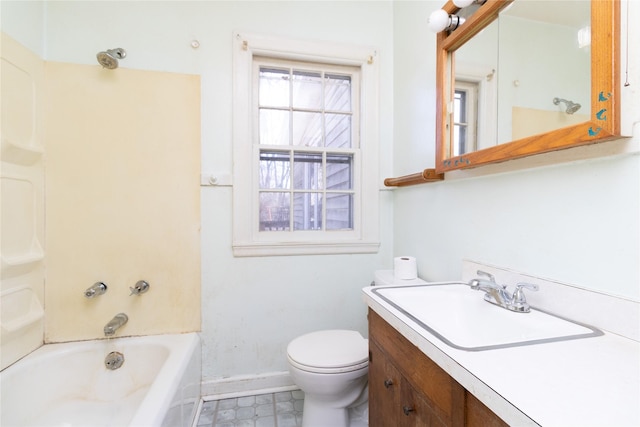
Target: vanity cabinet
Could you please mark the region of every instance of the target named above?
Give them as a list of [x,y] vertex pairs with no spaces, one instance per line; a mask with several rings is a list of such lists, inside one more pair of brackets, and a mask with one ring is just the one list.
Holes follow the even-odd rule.
[[370,427],[449,426],[505,427],[508,425],[466,390],[442,369],[378,315],[373,310],[369,310],[369,423]]

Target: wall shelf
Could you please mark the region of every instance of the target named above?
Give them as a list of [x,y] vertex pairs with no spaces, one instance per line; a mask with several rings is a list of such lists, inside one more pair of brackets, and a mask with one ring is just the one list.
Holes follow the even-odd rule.
[[414,185],[433,182],[438,182],[444,180],[444,173],[437,173],[435,169],[425,169],[421,172],[417,173],[394,178],[386,178],[384,181],[384,185],[390,187],[401,187]]
[[32,147],[16,143],[16,142],[3,137],[1,145],[2,147],[2,161],[19,165],[30,166],[42,158],[44,151],[42,147]]

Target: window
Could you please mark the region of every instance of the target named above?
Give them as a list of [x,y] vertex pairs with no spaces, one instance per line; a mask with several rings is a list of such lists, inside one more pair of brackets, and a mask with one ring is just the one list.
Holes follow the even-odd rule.
[[254,82],[258,91],[257,101],[254,106],[258,118],[259,172],[258,196],[259,204],[259,231],[285,231],[312,230],[321,231],[354,230],[354,159],[357,155],[359,120],[357,112],[359,103],[359,71],[357,67],[341,67],[310,63],[254,58]]
[[482,66],[456,61],[456,75],[453,105],[454,111],[454,118],[452,155],[456,156],[494,146],[497,139],[497,127],[495,126],[497,114],[497,80],[496,71],[488,66]]
[[234,41],[234,214],[233,247],[235,256],[376,252],[378,248],[377,103],[377,68],[374,51],[369,49],[236,34]]
[[478,118],[477,115],[478,87],[477,83],[456,80],[454,95],[454,104],[453,155],[458,156],[476,150],[476,140]]

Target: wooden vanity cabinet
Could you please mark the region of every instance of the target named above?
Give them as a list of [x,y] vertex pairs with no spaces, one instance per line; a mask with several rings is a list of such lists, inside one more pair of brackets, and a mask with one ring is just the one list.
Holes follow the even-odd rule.
[[369,310],[369,423],[370,427],[451,426],[506,427],[505,423],[436,364],[392,327],[374,311]]

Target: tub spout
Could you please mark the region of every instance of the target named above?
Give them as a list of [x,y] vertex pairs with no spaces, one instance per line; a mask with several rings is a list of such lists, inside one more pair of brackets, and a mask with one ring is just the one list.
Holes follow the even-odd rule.
[[119,313],[105,325],[104,330],[105,336],[109,337],[115,335],[115,332],[125,324],[126,324],[128,320],[128,316],[123,313]]

